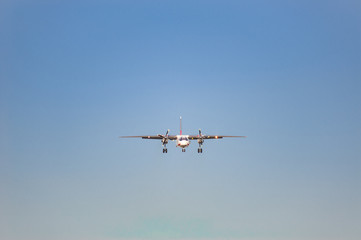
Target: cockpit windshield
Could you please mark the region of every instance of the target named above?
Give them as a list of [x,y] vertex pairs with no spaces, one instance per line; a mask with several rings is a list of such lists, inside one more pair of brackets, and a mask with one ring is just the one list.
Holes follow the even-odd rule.
[[181,137],[180,136],[179,141],[188,141],[188,137]]

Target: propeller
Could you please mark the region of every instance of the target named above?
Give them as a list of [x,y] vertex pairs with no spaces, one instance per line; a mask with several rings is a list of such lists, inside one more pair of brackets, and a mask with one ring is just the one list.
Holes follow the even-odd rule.
[[159,134],[157,135],[160,137],[162,137],[162,140],[161,140],[163,144],[163,145],[168,143],[169,137],[169,129],[168,129],[165,135]]
[[203,138],[204,140],[204,134],[203,136],[200,128],[199,130],[199,134],[198,143],[202,144],[204,142]]

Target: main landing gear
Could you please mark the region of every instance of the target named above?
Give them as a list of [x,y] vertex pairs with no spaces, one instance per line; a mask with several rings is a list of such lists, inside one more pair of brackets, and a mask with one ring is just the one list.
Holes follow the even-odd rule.
[[204,141],[201,137],[199,140],[198,138],[199,147],[198,149],[198,153],[202,153],[202,145]]
[[167,153],[167,147],[166,146],[168,142],[168,133],[169,129],[166,134],[166,137],[162,139],[163,153]]

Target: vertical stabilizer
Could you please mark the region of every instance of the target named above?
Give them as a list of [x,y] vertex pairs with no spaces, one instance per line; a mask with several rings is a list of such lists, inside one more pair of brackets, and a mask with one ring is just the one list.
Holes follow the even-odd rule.
[[180,117],[180,135],[182,135],[182,117]]

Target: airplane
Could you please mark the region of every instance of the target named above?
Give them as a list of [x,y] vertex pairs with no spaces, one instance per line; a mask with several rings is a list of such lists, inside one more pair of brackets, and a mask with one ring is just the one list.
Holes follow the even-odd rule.
[[161,140],[163,148],[163,153],[167,153],[167,149],[166,145],[167,145],[169,140],[173,140],[172,141],[176,140],[176,147],[178,147],[182,148],[182,152],[186,152],[186,149],[184,149],[190,145],[190,140],[197,140],[198,144],[199,144],[198,153],[202,153],[203,152],[202,147],[203,142],[204,144],[204,140],[211,139],[220,139],[228,137],[237,138],[244,138],[247,136],[236,136],[214,135],[203,135],[201,131],[201,129],[199,129],[199,134],[197,135],[183,135],[182,132],[182,117],[180,117],[180,134],[178,135],[169,135],[169,128],[167,131],[165,135],[160,134],[156,135],[131,136],[121,136],[118,138],[133,138],[152,139],[156,139]]

